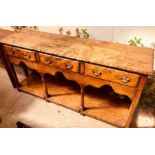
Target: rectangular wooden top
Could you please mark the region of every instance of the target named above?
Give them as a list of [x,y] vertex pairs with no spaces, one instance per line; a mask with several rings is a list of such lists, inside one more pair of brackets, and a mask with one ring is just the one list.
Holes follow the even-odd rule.
[[109,42],[103,41],[98,41],[90,39],[83,39],[75,37],[70,37],[62,35],[55,34],[44,32],[25,30],[23,31],[17,32],[10,35],[4,38],[0,38],[0,42],[4,44],[7,44],[28,49],[35,50],[58,56],[77,60],[105,66],[138,73],[147,75],[151,75],[153,71],[153,57],[154,53],[153,49],[148,48],[134,47],[132,46]]

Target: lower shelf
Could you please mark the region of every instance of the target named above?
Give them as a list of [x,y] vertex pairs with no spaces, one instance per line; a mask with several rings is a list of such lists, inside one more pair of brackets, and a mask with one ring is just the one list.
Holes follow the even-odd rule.
[[[85,115],[102,121],[107,122],[115,126],[122,127],[124,127],[127,119],[130,105],[130,101],[128,99],[124,99],[122,100],[113,96],[108,93],[107,94],[105,89],[101,88],[86,87],[85,92],[85,107],[87,108],[85,112],[84,113]],[[61,77],[47,76],[46,78],[46,82],[48,87],[48,91],[51,96],[49,99],[50,101],[73,110],[79,112],[80,108],[81,99],[79,86],[74,82],[73,81],[69,81]],[[31,75],[21,82],[21,86],[19,90],[32,94],[39,97],[43,98],[43,93],[44,95],[42,82],[40,76],[36,73],[31,74]]]

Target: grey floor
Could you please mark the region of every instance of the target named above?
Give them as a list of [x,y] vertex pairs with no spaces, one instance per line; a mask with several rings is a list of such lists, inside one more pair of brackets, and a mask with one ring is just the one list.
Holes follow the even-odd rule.
[[[113,127],[113,126],[86,116],[81,116],[80,114],[68,109],[62,107],[52,103],[48,103],[41,99],[18,91],[12,87],[11,83],[4,67],[1,63],[0,65],[0,127],[11,128],[17,127],[16,122],[20,121],[28,125],[29,126],[36,128],[44,128],[62,127],[87,128],[85,127],[92,128],[102,128]],[[139,106],[134,116],[134,118],[132,122],[131,127],[153,127],[155,126],[155,122],[154,109],[149,108],[143,108]],[[24,77],[21,70],[17,68],[17,73],[20,80]]]

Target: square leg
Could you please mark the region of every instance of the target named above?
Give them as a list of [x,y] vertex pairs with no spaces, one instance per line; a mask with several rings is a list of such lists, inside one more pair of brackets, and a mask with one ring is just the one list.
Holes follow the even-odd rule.
[[134,113],[138,104],[140,97],[146,82],[147,82],[148,77],[146,76],[141,76],[137,89],[137,90],[134,97],[133,98],[132,102],[131,103],[129,111],[128,118],[125,124],[125,128],[129,128],[130,126],[130,124],[134,115]]
[[48,97],[49,99],[50,94],[49,96],[48,91],[47,85],[45,79],[45,74],[41,73],[41,75],[40,73],[43,85],[44,95],[44,99],[48,102],[49,102]]

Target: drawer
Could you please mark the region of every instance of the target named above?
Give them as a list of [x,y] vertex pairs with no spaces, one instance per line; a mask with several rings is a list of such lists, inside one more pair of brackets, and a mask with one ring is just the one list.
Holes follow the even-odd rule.
[[40,53],[40,55],[39,53],[41,63],[45,64],[46,65],[50,65],[54,66],[53,65],[61,69],[68,70],[74,72],[79,72],[79,62],[75,61],[74,61],[67,59],[62,58],[49,55]]
[[23,49],[10,46],[6,45],[4,45],[4,47],[6,54],[12,56],[24,59],[31,61],[36,61],[35,54],[33,51],[31,51]]
[[112,69],[100,66],[89,64],[85,64],[85,75],[87,75],[98,78],[113,82],[129,86],[134,87],[136,87],[138,83],[140,76],[136,74],[130,73],[124,71],[120,71],[115,69]]

